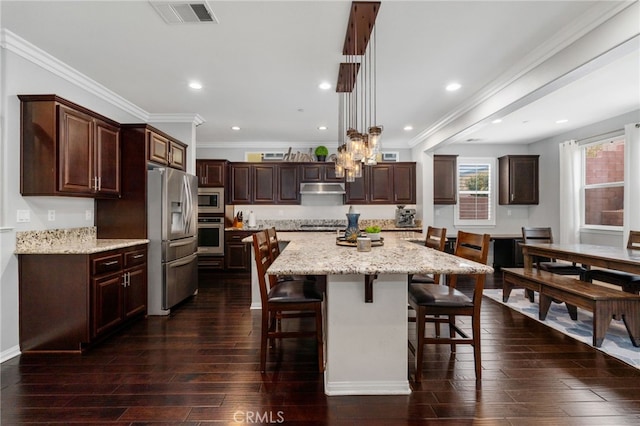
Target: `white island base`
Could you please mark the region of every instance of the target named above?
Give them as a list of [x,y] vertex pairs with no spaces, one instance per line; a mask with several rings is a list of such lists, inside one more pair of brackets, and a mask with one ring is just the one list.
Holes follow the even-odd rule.
[[394,395],[411,393],[408,379],[407,344],[408,335],[407,326],[407,274],[378,275],[373,284],[373,303],[365,303],[365,275],[327,275],[326,321],[326,350],[325,393],[330,396],[339,395]]

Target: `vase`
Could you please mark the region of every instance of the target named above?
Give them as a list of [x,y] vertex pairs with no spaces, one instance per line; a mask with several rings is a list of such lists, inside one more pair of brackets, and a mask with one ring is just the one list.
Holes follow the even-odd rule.
[[351,241],[351,240],[355,241],[359,234],[358,221],[360,214],[358,213],[348,213],[346,214],[348,221],[347,227],[345,233],[345,239]]

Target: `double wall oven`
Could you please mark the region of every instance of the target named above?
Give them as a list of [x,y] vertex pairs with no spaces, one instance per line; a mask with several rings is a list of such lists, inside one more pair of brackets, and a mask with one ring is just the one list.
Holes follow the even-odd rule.
[[197,224],[199,266],[204,267],[221,265],[224,254],[224,188],[205,188],[198,188],[198,226]]

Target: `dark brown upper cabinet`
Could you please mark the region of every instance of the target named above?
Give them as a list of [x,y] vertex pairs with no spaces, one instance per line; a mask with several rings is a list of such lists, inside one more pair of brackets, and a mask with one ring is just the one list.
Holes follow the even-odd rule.
[[229,163],[228,173],[229,179],[228,204],[300,204],[299,183],[299,169],[297,163]]
[[200,159],[196,161],[196,174],[198,178],[199,187],[224,187],[226,182],[226,176],[227,160],[216,160]]
[[457,204],[457,155],[434,155],[433,160],[434,169],[433,173],[434,185],[434,196],[433,200],[436,205]]
[[228,187],[228,204],[252,204],[252,199],[253,187],[252,168],[251,163],[230,163],[228,169],[229,184]]
[[539,204],[539,155],[508,155],[499,158],[499,205],[535,205]]
[[344,177],[340,178],[336,177],[335,168],[335,163],[331,162],[324,163],[320,162],[316,163],[307,163],[300,165],[300,182],[344,182]]
[[158,164],[181,170],[186,170],[186,145],[179,141],[174,139],[158,130],[146,125],[141,125],[147,127],[146,131],[148,147],[148,161]]
[[415,163],[396,163],[393,170],[394,178],[393,204],[416,204],[416,167]]
[[97,197],[117,197],[120,193],[120,129],[119,124],[94,112],[55,95],[18,95],[21,102],[21,194],[26,195],[51,195]]
[[253,186],[252,201],[256,204],[271,204],[275,203],[277,195],[277,166],[274,164],[269,164],[265,165],[261,164],[251,165],[252,171]]
[[416,164],[413,162],[398,162],[396,163],[383,163],[372,166],[364,166],[362,177],[346,184],[346,204],[416,204]]
[[280,164],[277,168],[276,172],[277,176],[277,180],[276,203],[281,204],[300,204],[301,198],[299,187],[300,180],[299,177],[299,167],[295,164]]

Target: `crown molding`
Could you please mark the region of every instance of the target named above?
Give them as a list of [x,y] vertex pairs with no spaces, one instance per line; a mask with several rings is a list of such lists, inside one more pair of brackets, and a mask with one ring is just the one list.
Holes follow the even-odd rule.
[[167,122],[191,123],[197,126],[205,122],[204,118],[197,114],[151,114],[63,62],[12,32],[2,27],[0,31],[0,46],[44,69],[81,88],[110,104],[128,113],[143,122]]
[[492,98],[524,76],[534,70],[546,61],[566,48],[573,43],[633,4],[633,2],[597,2],[596,4],[565,27],[524,57],[462,105],[440,119],[428,128],[418,134],[408,142],[408,147],[413,148],[448,125],[454,122],[465,114]]
[[6,29],[2,29],[1,38],[2,47],[10,51],[42,68],[87,91],[143,121],[147,121],[149,116],[147,112],[122,97],[99,83],[83,74],[41,49],[20,37],[14,33]]
[[167,114],[149,114],[148,118],[150,122],[175,123],[190,123],[198,126],[206,122],[204,118],[198,114],[179,113]]

